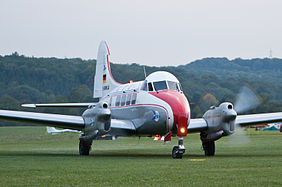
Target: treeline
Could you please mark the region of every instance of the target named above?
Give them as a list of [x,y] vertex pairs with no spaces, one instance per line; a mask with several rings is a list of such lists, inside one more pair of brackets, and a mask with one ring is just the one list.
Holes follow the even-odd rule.
[[[224,101],[234,101],[238,92],[242,86],[247,85],[255,90],[261,102],[261,105],[248,113],[261,112],[269,112],[282,111],[282,85],[282,76],[280,72],[282,69],[282,59],[258,59],[246,60],[238,59],[231,61],[225,58],[208,58],[193,62],[184,66],[174,67],[145,67],[147,74],[157,71],[167,71],[172,73],[180,80],[185,94],[191,103],[192,117],[201,117],[204,112],[212,105],[217,105]],[[25,57],[14,52],[12,55],[0,56],[0,109],[10,109],[23,110],[19,104],[26,103],[65,102],[96,102],[92,97],[93,91],[93,82],[95,71],[96,60],[83,60],[79,58],[69,59]],[[131,80],[136,81],[144,79],[144,73],[143,66],[136,64],[110,64],[114,78],[121,83],[125,83]],[[35,111],[81,115],[82,110],[72,109],[41,109]]]
[[242,59],[238,58],[233,60],[230,60],[226,58],[204,58],[206,59],[197,60],[189,64],[185,65],[179,67],[187,70],[194,73],[198,73],[202,75],[205,74],[210,74],[218,76],[221,78],[236,78],[236,79],[244,77],[253,80],[261,80],[269,82],[277,83],[278,84],[282,84],[282,59],[275,58],[253,59]]

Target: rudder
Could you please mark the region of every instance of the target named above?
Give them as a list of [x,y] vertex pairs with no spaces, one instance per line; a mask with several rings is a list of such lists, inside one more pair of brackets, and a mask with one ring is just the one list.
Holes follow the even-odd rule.
[[96,98],[100,98],[104,96],[108,93],[115,88],[121,84],[117,82],[116,82],[113,77],[111,73],[109,60],[109,56],[110,54],[109,49],[105,41],[101,41],[100,45],[99,46],[96,64],[96,71],[94,81],[94,88],[93,97]]

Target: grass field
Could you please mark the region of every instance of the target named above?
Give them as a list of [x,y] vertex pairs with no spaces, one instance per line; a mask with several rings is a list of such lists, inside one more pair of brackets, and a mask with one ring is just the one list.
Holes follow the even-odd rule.
[[282,186],[282,133],[278,132],[258,132],[252,131],[248,132],[251,141],[248,145],[238,148],[229,148],[223,138],[216,142],[216,156],[211,158],[204,157],[201,148],[201,143],[199,139],[199,134],[188,135],[184,140],[186,148],[186,153],[182,160],[176,160],[171,158],[171,151],[173,146],[177,144],[177,140],[175,137],[171,143],[165,145],[161,142],[157,142],[150,138],[119,138],[115,141],[94,141],[90,156],[78,156],[78,134],[72,134],[48,135],[45,132],[45,127],[0,127],[0,185],[3,186]]

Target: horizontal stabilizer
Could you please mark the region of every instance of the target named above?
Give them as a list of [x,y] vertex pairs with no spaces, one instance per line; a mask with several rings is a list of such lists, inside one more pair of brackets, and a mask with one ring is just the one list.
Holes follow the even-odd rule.
[[31,108],[47,107],[51,107],[66,108],[88,108],[90,106],[94,106],[97,104],[95,103],[50,103],[48,104],[23,104],[21,105],[22,107]]

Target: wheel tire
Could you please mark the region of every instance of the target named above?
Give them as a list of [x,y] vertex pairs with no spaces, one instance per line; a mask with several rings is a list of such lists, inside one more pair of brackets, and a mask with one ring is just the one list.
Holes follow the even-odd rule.
[[79,147],[79,151],[80,155],[89,155],[89,154],[91,147],[91,142],[85,141],[84,140],[80,140]]
[[182,155],[184,154],[178,153],[179,148],[177,147],[179,146],[174,146],[172,152],[172,158],[175,159],[182,159]]
[[215,154],[215,143],[214,141],[210,141],[208,142],[203,142],[202,145],[203,143],[203,148],[205,152],[205,156],[214,156]]

